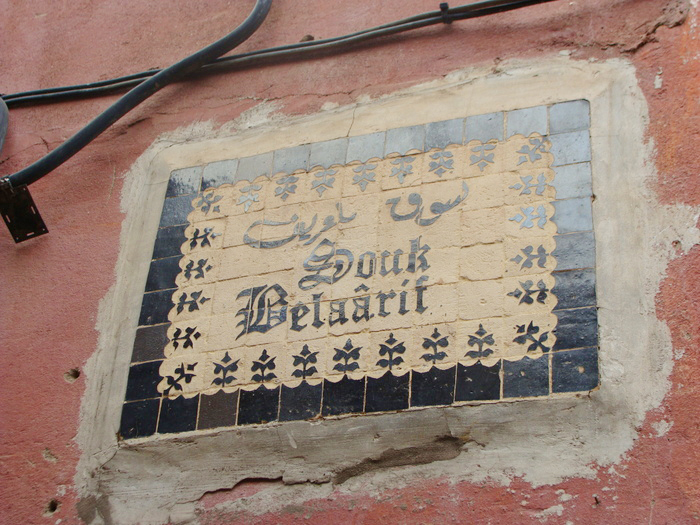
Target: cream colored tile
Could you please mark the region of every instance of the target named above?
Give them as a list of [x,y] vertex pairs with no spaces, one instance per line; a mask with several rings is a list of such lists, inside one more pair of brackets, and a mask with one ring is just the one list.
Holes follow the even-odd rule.
[[549,201],[556,199],[556,191],[552,183],[555,175],[554,170],[545,168],[537,169],[523,169],[503,174],[504,180],[504,190],[505,204],[519,206],[544,200]]
[[475,281],[495,279],[502,277],[505,271],[504,254],[504,243],[494,243],[492,244],[479,244],[464,248],[459,251],[459,260],[460,276],[471,281]]
[[504,242],[504,250],[505,274],[509,276],[521,276],[545,272],[550,272],[556,269],[556,258],[551,254],[557,246],[553,236],[547,237],[534,237],[526,239],[522,239],[506,238]]
[[492,209],[468,210],[463,210],[461,214],[461,238],[462,246],[471,246],[477,244],[490,244],[503,241],[504,236],[505,210],[502,208],[490,208]]
[[177,276],[175,282],[178,287],[185,287],[194,285],[207,284],[217,281],[221,265],[221,260],[222,250],[206,249],[188,255],[182,258],[179,263],[181,270]]
[[503,279],[503,288],[505,295],[503,300],[504,310],[504,315],[512,315],[531,314],[550,311],[556,306],[557,300],[551,291],[555,283],[554,277],[550,274],[536,274],[519,277],[508,277]]
[[394,373],[402,373],[410,369],[411,356],[417,352],[418,346],[418,339],[414,330],[408,329],[398,329],[370,333],[370,350],[367,354],[364,363],[369,377],[379,377],[390,370]]
[[496,173],[488,175],[465,180],[468,190],[468,195],[461,207],[466,210],[474,210],[498,207],[504,205],[506,182],[506,174],[500,173]]
[[216,284],[209,284],[207,285],[190,287],[179,289],[173,292],[172,299],[174,305],[169,312],[168,319],[172,322],[177,322],[205,318],[211,315]]
[[505,145],[494,140],[484,143],[477,141],[470,141],[460,153],[461,161],[465,167],[464,167],[463,177],[477,177],[488,176],[502,172],[504,168],[507,152]]
[[363,332],[346,336],[329,337],[326,341],[325,347],[319,352],[319,357],[323,358],[324,368],[327,372],[327,378],[331,381],[336,382],[346,375],[354,380],[365,377],[365,372],[373,362],[374,355],[369,333]]
[[415,331],[415,345],[407,354],[406,360],[412,369],[421,372],[425,372],[434,366],[444,369],[454,365],[460,357],[461,348],[458,336],[458,322],[417,327]]
[[[422,295],[422,305],[424,309],[421,313],[417,307],[417,303],[410,302],[408,307],[413,307],[413,323],[417,326],[440,324],[454,321],[458,319],[460,306],[459,291],[457,286],[450,284],[445,285],[432,285],[425,288]],[[418,290],[412,294],[418,301]]]
[[481,319],[493,317],[501,317],[503,314],[503,293],[504,295],[503,283],[499,280],[492,280],[488,281],[477,281],[475,282],[463,281],[456,285],[459,295],[459,318],[464,320]]
[[178,397],[181,395],[187,398],[191,398],[203,389],[204,384],[205,370],[207,359],[207,354],[192,354],[187,356],[179,356],[179,358],[166,359],[161,363],[159,371],[161,377],[163,378],[157,386],[158,391],[162,394],[171,397]]
[[354,162],[346,166],[342,169],[343,173],[343,186],[342,191],[343,197],[349,197],[377,193],[381,191],[380,180],[380,175],[377,171],[379,164],[376,159],[364,163]]
[[182,254],[195,254],[205,251],[221,249],[224,243],[226,224],[226,219],[214,219],[188,226],[185,230],[185,235],[187,240],[182,246]]
[[378,167],[378,171],[380,175],[380,186],[383,191],[402,188],[409,188],[419,186],[423,181],[426,174],[425,155],[417,153],[408,155],[389,158],[381,162]]
[[166,358],[177,358],[194,354],[203,353],[209,350],[208,340],[211,332],[211,318],[206,317],[195,319],[176,322],[171,324],[168,329],[167,334],[169,340],[164,349],[164,354]]
[[557,226],[551,220],[554,214],[554,208],[552,204],[545,201],[538,201],[519,206],[507,206],[502,209],[504,214],[504,221],[503,230],[506,236],[522,239],[552,235],[557,232]]
[[514,135],[501,145],[502,157],[502,167],[503,171],[515,171],[523,169],[533,169],[548,168],[553,163],[553,157],[549,152],[551,144],[539,134],[533,134],[528,137],[520,135]]
[[464,365],[470,366],[479,361],[486,366],[493,366],[498,360],[507,355],[506,350],[508,348],[510,335],[502,318],[489,318],[464,321],[457,324],[457,337],[460,349],[459,362]]
[[534,314],[504,317],[503,322],[507,337],[503,357],[510,360],[516,360],[526,355],[535,358],[551,351],[556,341],[554,333],[557,323],[557,317],[550,312],[542,311]]
[[244,216],[228,216],[225,220],[225,233],[223,241],[223,247],[234,247],[248,244],[259,245],[263,238],[263,224],[265,217],[264,211],[250,212]]

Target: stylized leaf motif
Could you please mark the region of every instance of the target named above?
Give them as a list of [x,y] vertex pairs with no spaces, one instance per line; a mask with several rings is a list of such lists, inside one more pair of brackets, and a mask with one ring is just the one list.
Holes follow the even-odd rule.
[[302,349],[299,355],[293,356],[293,367],[303,366],[301,370],[297,369],[291,374],[295,377],[300,377],[304,379],[307,377],[317,373],[317,369],[313,366],[307,366],[317,362],[317,357],[318,352],[311,352],[308,347],[308,344],[305,344]]
[[[344,361],[336,364],[332,369],[342,372],[346,372],[355,370],[359,368],[359,365],[356,361],[359,360],[361,347],[354,347],[350,339],[348,339],[342,349],[334,348],[335,352],[333,359],[335,361]],[[355,362],[350,363],[349,360],[353,360]]]
[[517,289],[508,293],[507,295],[519,299],[519,304],[527,304],[529,305],[534,303],[533,295],[536,294],[535,298],[539,303],[544,304],[546,300],[549,290],[543,280],[540,280],[537,284],[537,289],[532,289],[534,284],[530,279],[519,283],[523,291]]
[[228,352],[226,352],[220,363],[214,363],[214,374],[222,376],[214,379],[211,383],[220,386],[229,384],[237,378],[232,374],[238,370],[238,364],[239,360],[233,361]]
[[430,155],[430,158],[435,159],[429,163],[429,171],[436,173],[440,177],[448,170],[454,169],[454,161],[452,153],[445,151],[439,151]]
[[265,348],[258,360],[253,362],[251,369],[252,373],[258,371],[261,373],[252,375],[252,381],[261,382],[269,381],[277,377],[274,373],[264,373],[268,370],[274,370],[276,367],[275,361],[276,357],[270,357]]
[[530,342],[527,349],[528,352],[533,352],[540,349],[545,353],[549,351],[551,348],[543,344],[548,340],[548,332],[543,332],[538,338],[537,335],[541,329],[539,327],[530,322],[528,326],[522,325],[517,325],[516,329],[516,333],[520,334],[513,339],[513,342],[523,345]]
[[426,353],[420,357],[426,361],[431,361],[434,363],[447,357],[447,353],[442,351],[438,352],[438,348],[445,348],[449,346],[448,336],[441,336],[437,328],[434,328],[434,331],[430,337],[425,337],[422,346],[425,349],[431,349],[433,353]]
[[413,166],[410,164],[415,160],[414,157],[400,157],[390,162],[391,164],[397,166],[392,168],[390,175],[391,177],[396,176],[400,184],[403,184],[406,176],[413,173]]
[[188,364],[181,363],[181,365],[175,368],[174,372],[178,376],[166,376],[166,381],[169,386],[164,390],[164,394],[167,396],[172,389],[179,391],[183,390],[182,384],[183,379],[186,384],[191,383],[192,379],[197,376],[193,372],[198,363]]
[[389,368],[390,371],[394,366],[404,362],[403,358],[399,356],[394,357],[395,354],[402,354],[407,350],[402,342],[400,344],[391,332],[389,338],[384,342],[387,344],[380,344],[379,355],[388,355],[388,359],[381,359],[377,361],[377,365],[383,368]]
[[218,213],[220,210],[220,206],[212,206],[224,198],[220,195],[217,195],[213,192],[208,192],[201,195],[198,201],[195,206],[198,207],[206,216],[210,210]]
[[494,353],[491,348],[483,348],[486,346],[496,344],[492,334],[488,334],[488,332],[481,323],[478,329],[474,335],[469,335],[468,344],[470,347],[477,346],[478,350],[468,351],[466,356],[472,358],[484,358]]

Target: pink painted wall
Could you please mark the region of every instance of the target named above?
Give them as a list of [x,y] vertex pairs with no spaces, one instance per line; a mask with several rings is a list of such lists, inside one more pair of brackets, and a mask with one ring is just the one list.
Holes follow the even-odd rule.
[[[85,376],[67,383],[63,373],[83,366],[97,346],[96,319],[98,304],[114,281],[122,218],[119,208],[122,174],[159,134],[196,121],[227,122],[263,100],[276,100],[286,115],[314,113],[326,102],[351,103],[361,95],[378,96],[473,65],[494,65],[511,58],[549,57],[570,49],[573,59],[624,57],[634,63],[650,109],[649,139],[655,143],[658,178],[654,188],[662,204],[700,205],[700,111],[700,46],[697,25],[700,9],[680,0],[563,0],[489,18],[429,28],[323,58],[208,76],[166,88],[118,123],[84,151],[30,189],[51,234],[17,246],[3,228],[0,232],[0,371],[0,523],[79,523],[73,480],[80,451],[75,443]],[[575,496],[561,516],[552,515],[550,523],[690,523],[700,518],[700,426],[700,313],[700,247],[673,260],[657,296],[658,315],[670,327],[675,351],[685,352],[675,363],[670,390],[662,406],[647,417],[635,446],[614,473],[600,470],[595,479],[571,479],[558,486],[535,488],[518,479],[509,487],[417,481],[408,488],[373,496],[335,493],[329,498],[261,517],[220,514],[211,509],[218,502],[239,498],[269,486],[269,482],[245,483],[229,492],[205,497],[200,503],[202,523],[431,523],[444,522],[538,523],[537,513],[558,504],[557,489]],[[0,91],[6,93],[104,79],[171,63],[231,30],[247,13],[254,1],[111,1],[0,0]],[[339,0],[275,0],[268,21],[241,49],[247,50],[300,41],[307,33],[319,38],[339,35],[437,8],[437,2],[402,0],[343,2]],[[56,147],[117,97],[111,96],[83,101],[13,109],[5,148],[0,154],[0,175],[12,173]],[[669,432],[659,438],[652,425],[661,420],[674,421]],[[51,516],[42,516],[52,498],[61,505]],[[653,82],[661,69],[664,85],[657,89]]]

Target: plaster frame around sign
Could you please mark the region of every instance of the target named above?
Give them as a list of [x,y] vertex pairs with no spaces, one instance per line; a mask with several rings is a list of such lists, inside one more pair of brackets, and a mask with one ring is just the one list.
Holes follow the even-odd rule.
[[[135,164],[122,196],[126,212],[116,284],[103,304],[98,325],[101,332],[100,348],[89,366],[91,382],[85,399],[80,439],[84,452],[76,480],[86,496],[102,496],[115,522],[168,520],[174,507],[194,510],[194,502],[206,492],[231,487],[245,478],[281,478],[287,483],[345,481],[356,466],[369,458],[379,459],[392,451],[428,451],[421,461],[455,458],[421,467],[421,475],[473,481],[492,479],[506,483],[514,474],[536,484],[554,482],[568,476],[594,476],[596,466],[617,461],[632,444],[644,414],[659,403],[665,391],[671,356],[669,337],[649,306],[666,262],[652,251],[652,242],[663,221],[650,203],[643,184],[649,173],[643,140],[646,110],[632,67],[621,61],[593,64],[558,59],[544,63],[512,65],[503,76],[474,70],[375,101],[302,118],[271,122],[230,136],[209,138],[191,133],[160,140]],[[591,104],[591,126],[600,339],[601,388],[588,396],[418,410],[310,423],[303,421],[176,436],[138,439],[125,444],[115,441],[129,360],[153,243],[169,176],[172,170],[306,143],[453,118],[560,102],[586,98]],[[383,479],[382,487],[401,485],[402,481]],[[102,466],[109,467],[93,477],[89,474]],[[372,486],[376,473],[362,482]],[[623,267],[627,278],[619,278]]]

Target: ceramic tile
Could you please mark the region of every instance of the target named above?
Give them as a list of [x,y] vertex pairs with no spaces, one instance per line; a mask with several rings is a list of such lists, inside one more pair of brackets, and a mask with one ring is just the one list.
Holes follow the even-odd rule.
[[545,396],[549,394],[549,359],[546,354],[536,359],[525,357],[517,361],[512,361],[504,360],[503,365],[503,396],[506,398],[521,397],[532,397]]
[[161,406],[157,432],[162,434],[171,433],[178,433],[192,431],[196,429],[196,424],[199,401],[199,395],[188,399],[181,396],[177,398],[163,398]]
[[547,134],[547,108],[546,105],[511,111],[506,114],[507,124],[507,138],[517,134],[523,135],[527,137],[534,133],[545,135]]
[[574,131],[587,129],[590,125],[590,103],[586,100],[575,100],[552,105],[549,109],[550,133],[554,134]]
[[137,329],[132,354],[132,363],[150,361],[164,358],[164,349],[168,341],[167,333],[170,323],[167,323],[158,325],[141,327]]
[[597,348],[585,348],[583,349],[555,353],[552,357],[552,384],[553,392],[583,392],[595,389],[599,384],[598,361],[598,355]]
[[119,435],[124,439],[131,439],[151,436],[155,433],[161,399],[149,399],[147,400],[125,403],[122,407],[122,411]]
[[183,195],[196,194],[199,190],[202,177],[202,167],[198,166],[197,167],[187,168],[172,172],[168,184],[166,192],[166,198]]
[[493,140],[500,141],[504,139],[504,113],[494,113],[467,117],[466,122],[466,132],[465,143],[474,140],[485,143]]
[[250,157],[220,161],[172,173],[146,282],[133,351],[122,421],[123,437],[132,438],[168,433],[402,410],[410,408],[550,396],[550,380],[555,392],[586,391],[597,383],[597,324],[590,146],[586,105],[579,101],[428,123],[277,150]]

